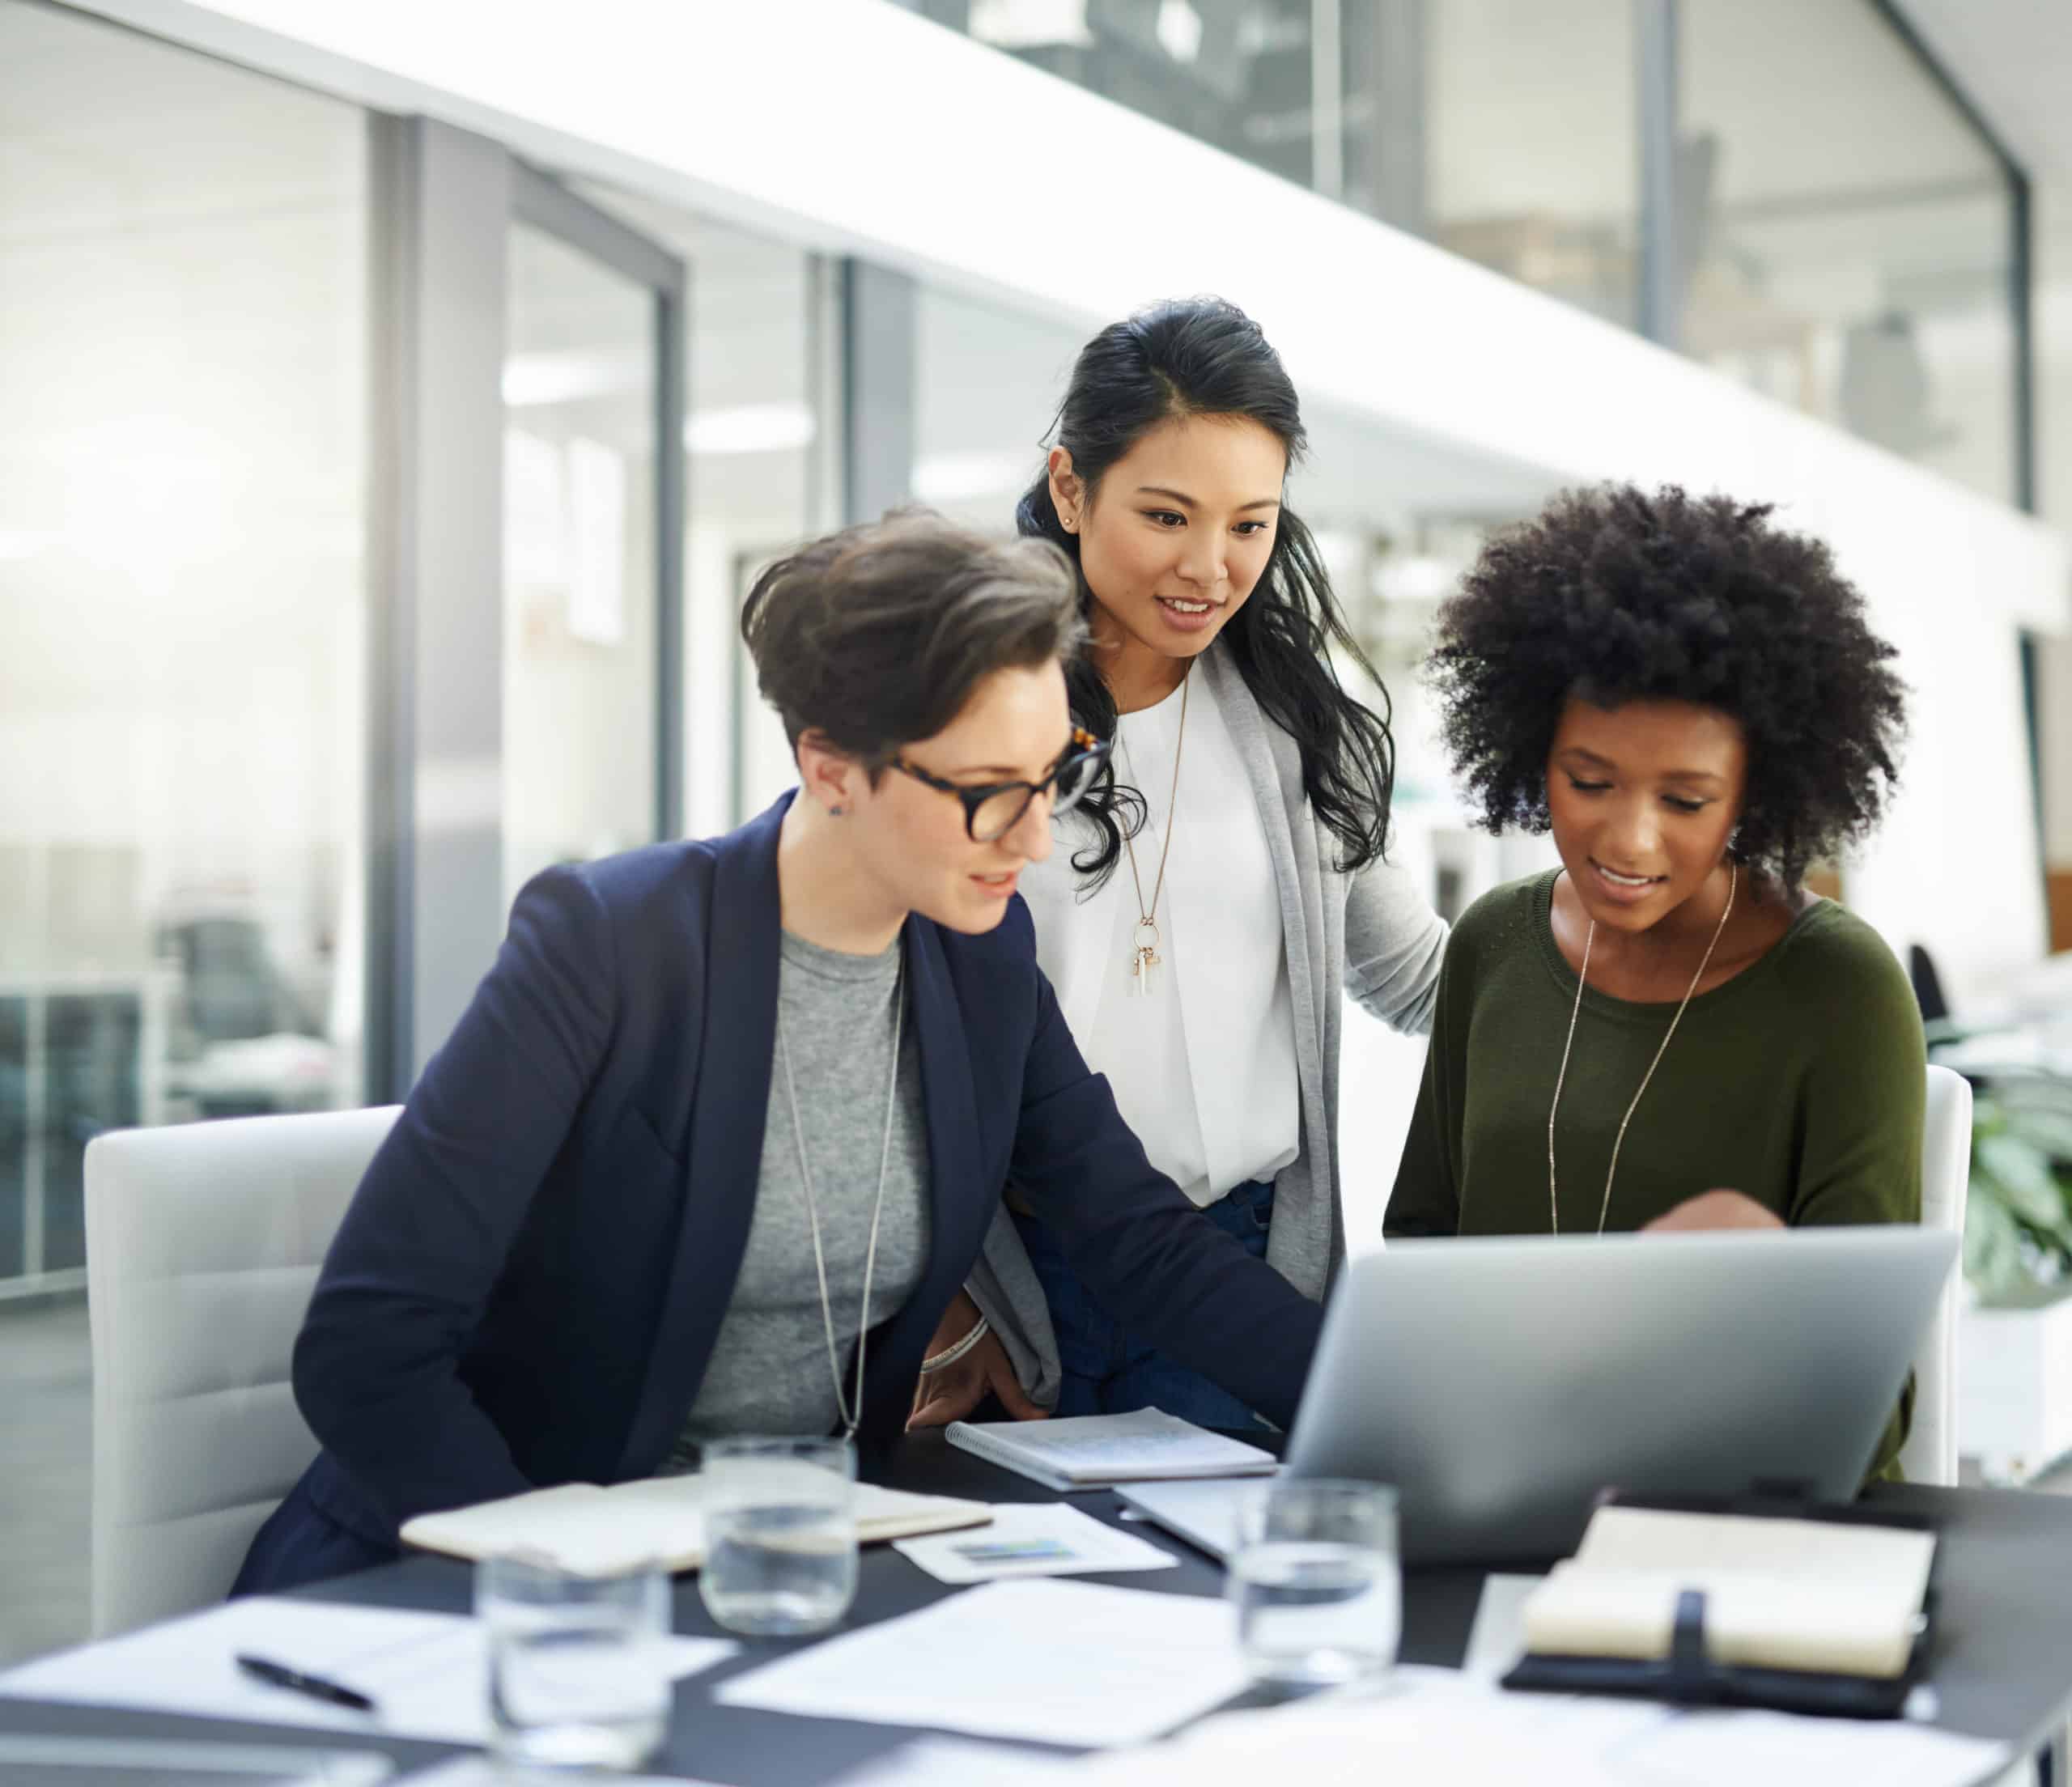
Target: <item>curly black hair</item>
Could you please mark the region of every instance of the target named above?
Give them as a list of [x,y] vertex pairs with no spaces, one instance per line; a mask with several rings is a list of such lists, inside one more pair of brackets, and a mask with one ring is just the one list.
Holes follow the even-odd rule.
[[1838,571],[1825,545],[1773,525],[1771,508],[1667,486],[1652,495],[1628,485],[1563,491],[1535,519],[1492,535],[1455,595],[1442,605],[1426,674],[1441,704],[1443,739],[1480,826],[1548,830],[1547,762],[1560,717],[1571,694],[1608,707],[1633,699],[1680,699],[1722,711],[1740,723],[1748,751],[1747,783],[1732,853],[1736,861],[1796,892],[1812,864],[1836,859],[1876,826],[1894,783],[1905,725],[1905,687],[1890,667],[1896,651],[1869,629],[1862,596]]

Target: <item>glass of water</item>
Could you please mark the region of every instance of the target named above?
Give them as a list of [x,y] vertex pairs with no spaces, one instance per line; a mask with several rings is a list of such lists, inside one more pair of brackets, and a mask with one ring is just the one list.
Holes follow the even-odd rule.
[[1401,1634],[1401,1583],[1395,1492],[1384,1485],[1348,1480],[1281,1479],[1240,1509],[1239,1545],[1230,1560],[1226,1588],[1237,1611],[1240,1645],[1255,1682],[1300,1689],[1380,1681],[1395,1663]]
[[667,1729],[673,1693],[666,1645],[670,1624],[669,1576],[656,1565],[597,1576],[574,1572],[536,1557],[519,1555],[486,1558],[476,1569],[475,1607],[487,1636],[489,1701],[495,1753],[510,1764],[537,1768],[623,1771],[635,1767],[659,1748]]
[[856,1454],[851,1445],[842,1439],[740,1438],[707,1441],[701,1450],[707,1554],[698,1577],[701,1596],[713,1619],[727,1629],[751,1636],[791,1636],[824,1632],[842,1619],[853,1600],[859,1569],[853,1501]]

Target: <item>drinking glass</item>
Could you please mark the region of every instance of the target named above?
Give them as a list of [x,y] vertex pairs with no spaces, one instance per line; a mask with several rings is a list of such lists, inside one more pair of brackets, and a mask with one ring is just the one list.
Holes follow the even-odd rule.
[[1301,1688],[1378,1681],[1392,1668],[1401,1635],[1401,1585],[1395,1492],[1386,1486],[1356,1480],[1279,1479],[1239,1509],[1239,1545],[1230,1560],[1226,1590],[1237,1611],[1240,1645],[1254,1679],[1264,1685]]
[[523,1554],[484,1559],[476,1573],[475,1607],[487,1634],[489,1704],[495,1754],[514,1765],[567,1769],[627,1770],[658,1749],[667,1729],[672,1696],[666,1641],[670,1628],[669,1577],[651,1564],[611,1574],[584,1574]]
[[790,1636],[826,1631],[843,1617],[854,1598],[859,1568],[853,1499],[856,1457],[853,1447],[841,1439],[737,1438],[706,1442],[702,1450],[707,1556],[698,1577],[701,1598],[715,1620],[729,1630],[750,1636]]

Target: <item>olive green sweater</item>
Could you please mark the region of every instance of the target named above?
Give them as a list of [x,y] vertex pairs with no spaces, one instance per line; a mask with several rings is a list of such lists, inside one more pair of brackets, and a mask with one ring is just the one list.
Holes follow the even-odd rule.
[[[1926,1055],[1918,1010],[1905,975],[1877,932],[1837,904],[1821,900],[1807,907],[1765,956],[1722,985],[1692,999],[1626,1133],[1603,1228],[1629,1232],[1706,1189],[1732,1187],[1765,1205],[1791,1226],[1919,1221]],[[1557,871],[1497,889],[1475,903],[1454,927],[1444,960],[1425,1072],[1384,1227],[1390,1237],[1544,1233],[1548,1229],[1548,1120],[1577,982],[1553,939],[1550,910]],[[1561,1233],[1596,1231],[1616,1132],[1675,1011],[1675,1003],[1636,1004],[1585,990],[1555,1136]],[[1911,1382],[1874,1462],[1873,1475],[1889,1474],[1911,1414]]]

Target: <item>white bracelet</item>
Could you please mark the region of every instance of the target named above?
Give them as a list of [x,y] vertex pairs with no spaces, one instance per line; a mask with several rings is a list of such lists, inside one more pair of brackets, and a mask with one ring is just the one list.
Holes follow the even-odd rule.
[[924,1358],[919,1369],[923,1375],[933,1374],[954,1364],[968,1354],[990,1331],[988,1321],[982,1315],[972,1329],[956,1343],[937,1354]]

